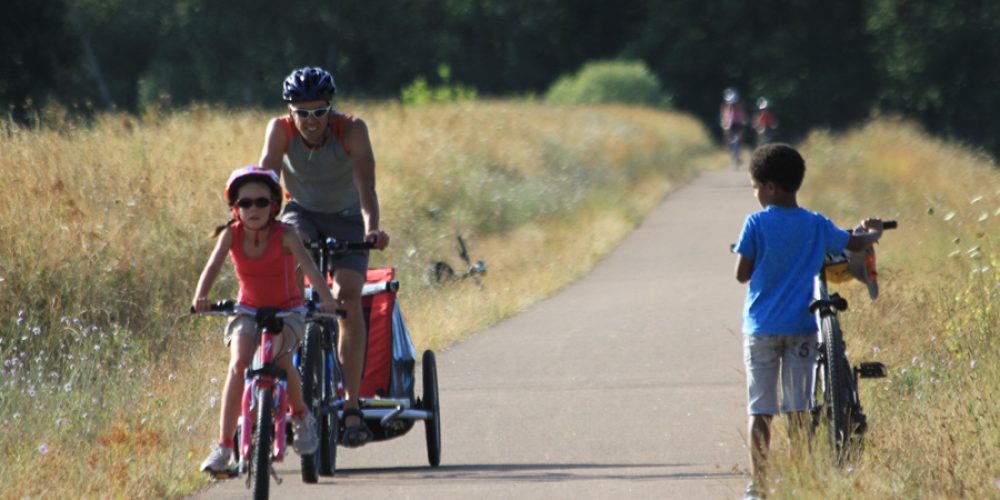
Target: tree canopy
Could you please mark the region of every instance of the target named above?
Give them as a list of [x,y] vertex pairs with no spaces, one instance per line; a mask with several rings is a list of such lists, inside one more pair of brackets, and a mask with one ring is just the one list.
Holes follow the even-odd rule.
[[395,98],[418,78],[434,77],[442,65],[450,68],[448,84],[468,87],[480,96],[542,95],[561,77],[579,72],[588,62],[617,59],[639,61],[649,67],[673,105],[714,125],[723,88],[734,85],[749,99],[764,95],[781,118],[783,137],[792,139],[814,127],[846,128],[876,111],[917,119],[931,131],[981,145],[1000,154],[1000,124],[989,115],[1000,96],[995,90],[1000,71],[992,62],[1000,52],[1000,5],[980,0],[846,0],[835,4],[805,0],[761,0],[750,3],[734,0],[618,0],[385,0],[291,4],[258,0],[114,0],[57,0],[39,3],[11,0],[0,23],[0,44],[6,57],[0,59],[0,100],[18,119],[27,100],[138,111],[148,106],[207,102],[230,106],[272,106],[278,103],[281,79],[295,67],[317,64],[333,71],[342,94],[355,98]]

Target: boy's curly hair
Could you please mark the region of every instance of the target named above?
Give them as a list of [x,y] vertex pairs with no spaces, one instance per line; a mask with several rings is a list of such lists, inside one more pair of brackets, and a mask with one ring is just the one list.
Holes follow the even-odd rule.
[[773,182],[786,192],[795,193],[801,186],[805,173],[805,162],[801,155],[790,145],[781,143],[772,143],[757,148],[752,154],[750,166],[750,174],[757,183],[762,184],[769,182]]

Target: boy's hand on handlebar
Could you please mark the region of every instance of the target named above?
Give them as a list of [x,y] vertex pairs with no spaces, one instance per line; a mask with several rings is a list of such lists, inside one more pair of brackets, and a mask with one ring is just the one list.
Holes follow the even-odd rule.
[[883,221],[879,218],[872,218],[861,221],[860,227],[867,230],[869,232],[877,231],[881,232],[884,228],[883,225]]
[[372,243],[374,248],[378,250],[382,250],[388,246],[390,239],[387,233],[379,229],[375,229],[368,231],[363,241]]

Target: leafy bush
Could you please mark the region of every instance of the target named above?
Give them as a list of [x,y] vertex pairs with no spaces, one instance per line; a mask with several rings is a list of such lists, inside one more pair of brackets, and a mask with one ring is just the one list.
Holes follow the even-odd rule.
[[586,64],[578,73],[560,78],[551,86],[546,95],[546,100],[552,103],[563,104],[589,104],[616,103],[657,107],[670,107],[670,97],[663,91],[659,81],[641,61],[599,61]]
[[449,66],[441,65],[438,69],[438,76],[442,83],[436,87],[431,87],[424,76],[419,76],[409,85],[401,90],[401,100],[405,105],[414,106],[426,105],[432,103],[447,103],[474,100],[476,96],[476,89],[457,83],[451,83],[451,71]]

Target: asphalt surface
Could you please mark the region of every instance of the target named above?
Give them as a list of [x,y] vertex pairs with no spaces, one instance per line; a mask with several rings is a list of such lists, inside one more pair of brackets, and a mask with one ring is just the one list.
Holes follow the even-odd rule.
[[[442,421],[442,465],[429,468],[422,422],[404,436],[355,449],[339,448],[337,476],[309,485],[301,483],[298,457],[291,449],[278,471],[282,484],[271,483],[271,498],[597,499],[614,498],[696,499],[739,498],[746,483],[745,380],[741,357],[741,310],[745,289],[734,279],[734,257],[728,252],[746,214],[758,208],[745,172],[708,172],[667,198],[624,242],[585,278],[522,313],[437,354]],[[218,482],[195,498],[245,498],[251,496],[242,478]],[[421,366],[416,367],[419,395]]]

